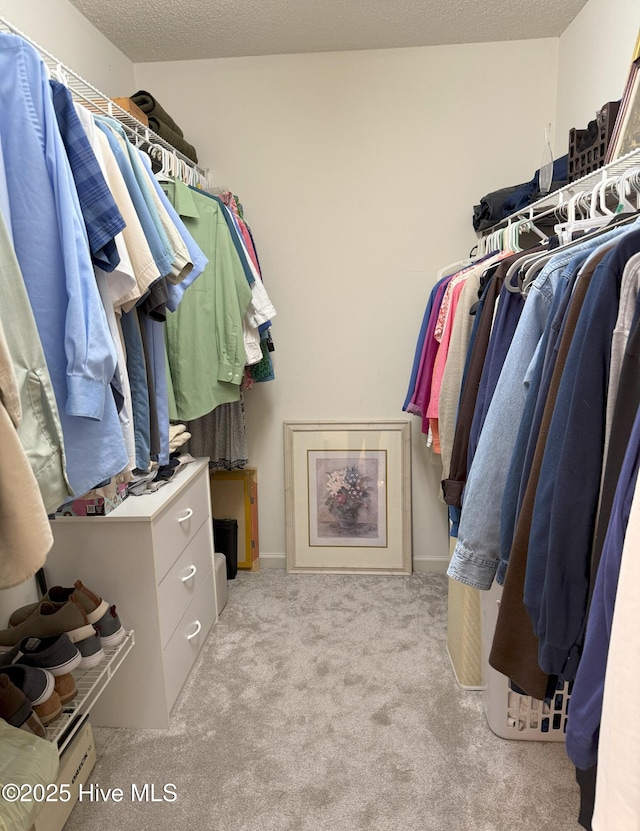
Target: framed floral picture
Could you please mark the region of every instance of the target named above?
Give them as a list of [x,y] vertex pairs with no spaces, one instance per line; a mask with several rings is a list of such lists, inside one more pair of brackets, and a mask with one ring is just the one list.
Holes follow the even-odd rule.
[[640,59],[637,59],[632,65],[625,90],[618,113],[605,159],[607,163],[614,161],[640,147]]
[[605,157],[605,164],[608,164],[637,149],[640,145],[640,31],[635,44],[630,69],[618,112]]
[[287,540],[287,569],[291,572],[411,573],[410,425],[408,421],[386,422],[285,422],[285,497]]

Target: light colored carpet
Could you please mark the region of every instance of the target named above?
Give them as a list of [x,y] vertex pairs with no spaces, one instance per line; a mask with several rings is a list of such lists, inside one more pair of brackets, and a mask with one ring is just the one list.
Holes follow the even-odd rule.
[[[447,583],[445,576],[421,574],[405,577],[329,575],[287,575],[284,571],[268,570],[261,573],[241,573],[229,586],[229,602],[203,651],[175,709],[170,731],[95,730],[99,760],[90,780],[103,786],[124,788],[124,802],[78,804],[64,831],[110,828],[135,831],[405,831],[576,831],[579,793],[562,744],[505,741],[491,734],[483,714],[481,694],[458,689],[445,652]],[[131,803],[128,795],[132,783],[155,783],[157,794],[165,783],[176,783],[178,798],[175,803]]]

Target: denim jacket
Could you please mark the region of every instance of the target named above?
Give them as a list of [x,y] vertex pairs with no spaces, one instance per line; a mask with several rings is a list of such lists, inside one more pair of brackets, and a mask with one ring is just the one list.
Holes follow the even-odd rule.
[[554,296],[566,267],[578,253],[592,250],[613,236],[624,233],[627,229],[615,229],[596,238],[559,252],[546,264],[532,284],[499,379],[479,440],[465,490],[457,544],[447,572],[448,576],[474,588],[485,590],[490,589],[500,560],[500,529],[501,501],[522,416],[530,377],[541,350],[539,346],[551,309]]

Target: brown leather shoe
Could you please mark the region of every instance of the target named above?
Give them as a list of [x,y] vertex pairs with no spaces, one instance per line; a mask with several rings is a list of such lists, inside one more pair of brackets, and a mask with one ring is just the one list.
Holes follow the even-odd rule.
[[9,679],[30,701],[34,711],[44,725],[48,724],[62,712],[62,706],[59,695],[55,690],[55,677],[46,670],[13,663],[12,665],[0,667],[0,675],[6,675]]
[[46,732],[39,718],[33,711],[31,703],[20,689],[14,685],[7,676],[3,674],[0,678],[0,717],[13,726],[24,729],[42,738],[46,737]]
[[55,692],[59,695],[60,700],[63,705],[72,700],[76,697],[78,692],[75,680],[71,672],[55,677]]
[[59,695],[55,690],[45,702],[37,705],[33,704],[33,710],[36,715],[45,726],[55,719],[62,711],[62,703]]

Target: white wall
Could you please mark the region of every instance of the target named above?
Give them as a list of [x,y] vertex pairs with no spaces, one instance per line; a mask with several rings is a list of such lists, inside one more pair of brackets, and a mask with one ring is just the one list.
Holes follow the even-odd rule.
[[596,113],[605,103],[618,99],[622,96],[636,39],[640,28],[640,3],[635,0],[590,0],[560,37],[557,108],[555,138],[555,148],[558,156],[568,152],[568,136],[571,128],[585,129]]
[[[282,422],[289,420],[357,420],[400,418],[416,340],[428,294],[439,267],[467,255],[475,240],[471,225],[472,207],[487,191],[529,179],[540,162],[545,124],[554,119],[558,39],[506,43],[135,65],[136,85],[152,91],[183,128],[212,172],[212,184],[231,187],[242,199],[258,245],[266,284],[279,313],[274,323],[276,382],[257,385],[246,397],[250,462],[259,469],[260,553],[283,556],[285,548]],[[414,555],[423,567],[448,556],[445,512],[438,500],[440,470],[423,446],[414,417],[413,468]],[[479,89],[497,89],[496,78],[501,82],[490,107]]]
[[111,97],[125,97],[135,93],[133,63],[92,25],[68,0],[0,0],[0,15],[98,89]]

